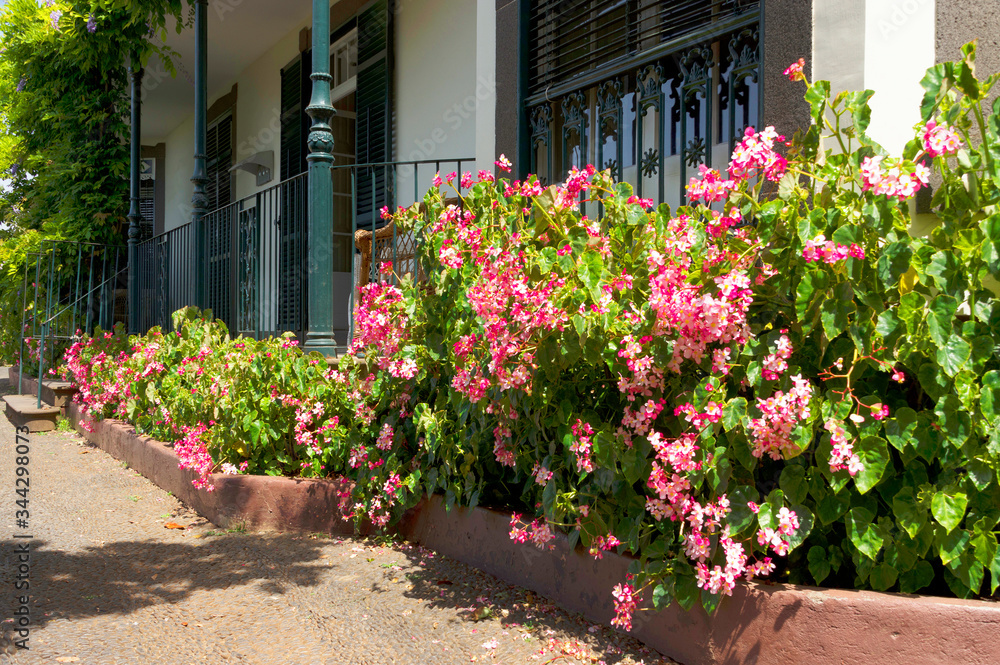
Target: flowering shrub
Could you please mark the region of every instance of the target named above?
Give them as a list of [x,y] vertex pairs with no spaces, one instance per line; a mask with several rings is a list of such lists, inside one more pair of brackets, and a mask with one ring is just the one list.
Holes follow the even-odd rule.
[[[195,469],[248,462],[251,470],[342,473],[355,481],[355,516],[385,524],[425,493],[443,492],[447,504],[501,504],[514,508],[510,537],[528,547],[550,548],[558,530],[598,558],[615,549],[636,555],[627,578],[613,589],[618,625],[627,629],[641,604],[715,607],[740,579],[770,576],[797,582],[880,589],[949,591],[960,596],[994,593],[1000,583],[997,524],[1000,519],[1000,360],[1000,308],[992,290],[1000,273],[1000,114],[985,115],[981,107],[997,77],[978,82],[972,74],[974,51],[967,47],[962,61],[935,66],[924,80],[923,120],[901,156],[889,156],[866,136],[871,92],[844,93],[831,100],[828,82],[806,82],[801,63],[788,69],[789,78],[804,82],[814,124],[787,143],[775,128],[747,129],[726,171],[704,168],[690,184],[688,206],[655,207],[592,166],[571,170],[565,183],[544,189],[534,177],[512,183],[489,172],[440,175],[422,205],[383,214],[417,235],[424,283],[392,278],[390,265],[362,293],[353,354],[333,373],[279,342],[230,341],[211,325],[187,319],[178,338],[152,335],[114,362],[83,344],[69,364],[78,379],[99,386],[83,395],[90,405],[169,433]],[[941,223],[926,236],[911,234],[909,204],[914,193],[930,186],[932,169],[941,179],[931,201]],[[459,205],[447,204],[447,191],[456,178],[467,191]]]
[[195,485],[211,491],[211,472],[324,476],[343,465],[347,441],[369,434],[357,430],[346,386],[331,379],[332,374],[323,358],[303,355],[290,337],[259,341],[230,338],[223,323],[201,319],[201,313],[191,308],[174,313],[175,332],[163,333],[156,327],[143,337],[101,332],[72,346],[64,357],[66,377],[79,387],[77,397],[84,413],[96,418],[114,417],[132,421],[140,432],[173,444],[183,467],[189,467],[201,474]]
[[[543,189],[534,178],[514,183],[481,174],[459,206],[445,204],[445,191],[458,174],[440,178],[423,205],[395,212],[396,222],[424,237],[421,258],[428,285],[402,280],[393,294],[397,331],[366,346],[368,362],[386,368],[405,361],[412,377],[394,374],[409,407],[377,415],[414,450],[409,478],[428,492],[444,491],[449,501],[514,503],[511,538],[544,547],[558,528],[598,556],[610,546],[636,554],[629,578],[615,589],[619,626],[629,626],[637,599],[713,607],[739,580],[776,573],[794,582],[974,595],[994,592],[1000,582],[996,529],[1000,520],[999,451],[994,425],[1000,416],[997,346],[1000,317],[993,291],[1000,264],[998,121],[980,108],[996,78],[975,81],[971,47],[960,62],[935,66],[924,80],[923,120],[903,155],[890,156],[866,136],[871,91],[830,96],[828,82],[806,82],[800,66],[788,69],[790,79],[804,81],[814,124],[789,142],[774,128],[747,129],[726,172],[703,167],[688,188],[689,204],[674,210],[641,199],[593,168],[573,169],[562,185]],[[931,202],[942,222],[927,237],[910,233],[911,197],[929,186],[932,169],[942,178]]]

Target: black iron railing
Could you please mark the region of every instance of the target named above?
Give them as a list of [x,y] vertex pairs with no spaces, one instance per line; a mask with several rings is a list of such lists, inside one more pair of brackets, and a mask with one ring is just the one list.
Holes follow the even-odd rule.
[[[223,321],[234,335],[262,338],[292,332],[302,340],[307,324],[308,286],[311,269],[307,243],[308,215],[308,175],[304,173],[211,212],[204,217],[206,257],[206,304],[216,318]],[[398,274],[416,271],[416,238],[386,226],[379,209],[420,202],[436,174],[457,173],[453,185],[458,189],[463,169],[472,170],[473,159],[335,165],[332,171],[334,193],[332,255],[318,259],[330,261],[333,272],[334,331],[339,347],[346,349],[353,335],[353,315],[357,286],[377,278],[379,262],[392,261]],[[137,286],[140,292],[139,332],[158,326],[169,331],[172,311],[196,303],[193,264],[195,255],[190,223],[143,242],[138,245]],[[368,239],[366,264],[357,238],[384,229]]]
[[[36,252],[29,253],[25,263],[19,360],[22,378],[28,371],[37,369],[40,387],[46,369],[54,367],[66,348],[83,333],[91,334],[98,326],[108,330],[118,323],[127,322],[127,252],[125,247],[68,241],[44,240]],[[22,391],[23,385],[19,382],[18,390]]]

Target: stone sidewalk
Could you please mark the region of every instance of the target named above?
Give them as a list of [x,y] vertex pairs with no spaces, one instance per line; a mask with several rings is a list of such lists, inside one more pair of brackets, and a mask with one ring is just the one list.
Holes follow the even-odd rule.
[[180,504],[175,498],[74,434],[63,432],[31,435],[29,525],[30,541],[14,540],[15,522],[14,430],[5,418],[0,418],[0,496],[5,497],[3,565],[0,575],[0,611],[7,627],[14,610],[15,543],[30,542],[32,588],[30,650],[17,653],[14,663],[149,664],[243,663],[307,665],[311,664],[590,663],[647,664],[670,662],[628,637],[565,612],[538,597],[470,567],[409,544],[311,535],[259,534],[220,530]]

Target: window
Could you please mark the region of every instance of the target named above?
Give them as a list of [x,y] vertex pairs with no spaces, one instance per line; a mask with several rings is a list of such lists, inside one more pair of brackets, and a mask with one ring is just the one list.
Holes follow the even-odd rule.
[[746,0],[535,0],[530,18],[528,124],[530,132],[531,171],[548,181],[561,179],[570,167],[592,163],[603,169],[611,169],[617,179],[630,182],[638,195],[675,205],[683,198],[683,187],[698,164],[724,163],[732,144],[745,126],[756,124],[759,113],[759,3]]

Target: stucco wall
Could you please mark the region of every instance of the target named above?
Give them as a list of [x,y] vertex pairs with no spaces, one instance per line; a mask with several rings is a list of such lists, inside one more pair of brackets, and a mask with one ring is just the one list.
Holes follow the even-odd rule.
[[240,171],[236,174],[235,199],[240,199],[277,184],[280,179],[280,87],[281,81],[280,70],[299,54],[299,34],[301,28],[288,33],[260,58],[242,72],[238,79],[236,147],[233,159],[235,164],[257,153],[269,150],[273,152],[275,162],[272,172],[272,180],[261,187],[256,187],[256,178],[248,172]]
[[[487,70],[480,78],[477,63],[477,1],[450,2],[446,0],[409,0],[401,5],[395,17],[395,157],[396,161],[443,160],[475,157],[477,145],[476,126],[480,108],[489,103],[495,93],[495,75]],[[412,187],[402,183],[401,191],[412,197]]]
[[865,37],[865,87],[877,91],[871,101],[872,119],[867,133],[891,154],[899,155],[908,140],[913,137],[912,126],[921,119],[919,108],[923,93],[920,83],[928,67],[934,66],[935,0],[898,0],[894,3],[883,0],[866,0]]
[[192,113],[166,138],[165,167],[165,185],[164,230],[168,231],[189,221],[191,212],[191,198],[193,191],[193,185],[190,181],[193,171],[193,142],[194,122]]

